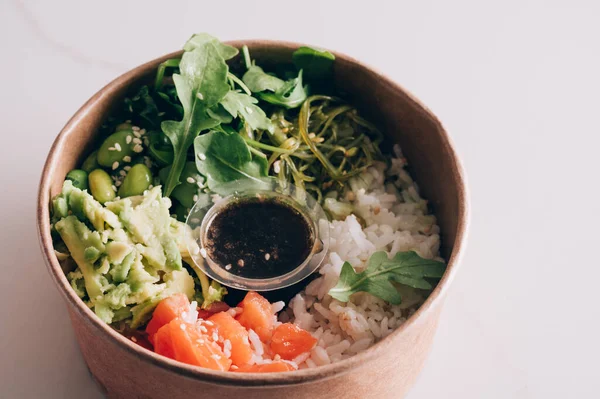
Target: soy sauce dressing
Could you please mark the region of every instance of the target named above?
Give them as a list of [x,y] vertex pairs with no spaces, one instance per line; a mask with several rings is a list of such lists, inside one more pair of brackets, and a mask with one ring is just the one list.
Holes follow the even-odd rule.
[[299,211],[277,199],[253,197],[228,204],[225,208],[215,215],[206,232],[205,248],[209,257],[230,273],[246,278],[263,279],[281,276],[293,270],[304,262],[310,254],[314,243],[314,235],[311,227],[306,219]]

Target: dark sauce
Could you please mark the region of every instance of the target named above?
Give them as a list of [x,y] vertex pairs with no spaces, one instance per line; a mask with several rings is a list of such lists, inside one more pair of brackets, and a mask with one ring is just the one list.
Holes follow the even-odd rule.
[[208,257],[231,273],[244,278],[263,279],[281,276],[293,270],[302,264],[310,254],[314,241],[313,231],[307,220],[299,211],[277,199],[263,198],[248,198],[231,203],[214,216],[207,229],[205,247]]

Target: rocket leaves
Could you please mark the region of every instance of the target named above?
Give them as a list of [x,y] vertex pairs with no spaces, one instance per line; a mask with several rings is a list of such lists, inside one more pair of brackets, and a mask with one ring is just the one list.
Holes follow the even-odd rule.
[[164,195],[169,196],[173,190],[179,183],[180,176],[186,161],[188,149],[201,131],[217,126],[221,122],[213,117],[207,112],[211,108],[217,106],[229,91],[230,87],[227,82],[228,67],[217,46],[211,40],[204,40],[203,42],[194,44],[193,49],[184,53],[179,66],[181,73],[173,75],[173,80],[184,111],[182,121],[164,121],[161,125],[163,132],[170,139],[174,152],[173,164],[164,185]]
[[421,258],[418,254],[412,251],[398,253],[390,260],[387,253],[382,250],[373,254],[369,259],[367,269],[357,274],[351,264],[347,262],[343,264],[338,284],[329,291],[329,295],[342,302],[348,302],[351,295],[357,292],[367,292],[392,304],[401,304],[402,298],[393,283],[397,283],[419,289],[431,289],[432,285],[425,278],[441,278],[446,268],[443,262]]

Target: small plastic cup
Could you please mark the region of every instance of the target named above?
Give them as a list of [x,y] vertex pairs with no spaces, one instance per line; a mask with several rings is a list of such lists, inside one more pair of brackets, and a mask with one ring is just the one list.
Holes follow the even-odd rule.
[[[194,238],[200,248],[200,252],[190,249],[190,253],[195,265],[199,268],[209,277],[226,286],[249,291],[270,291],[287,287],[301,281],[317,270],[321,265],[327,253],[329,246],[329,223],[325,213],[317,201],[305,191],[298,188],[288,183],[282,187],[277,180],[254,181],[245,179],[219,186],[218,193],[203,194],[191,210],[186,222],[192,230]],[[207,232],[214,218],[230,204],[251,198],[259,198],[276,201],[292,208],[303,216],[310,228],[312,247],[307,257],[296,267],[283,275],[267,278],[250,278],[231,273],[222,265],[212,258],[205,248]]]

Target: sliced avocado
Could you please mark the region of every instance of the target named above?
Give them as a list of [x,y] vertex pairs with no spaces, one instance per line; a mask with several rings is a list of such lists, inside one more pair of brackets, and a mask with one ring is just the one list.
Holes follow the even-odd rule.
[[101,240],[100,234],[96,231],[92,232],[85,224],[81,222],[74,216],[69,216],[62,219],[56,223],[56,228],[72,256],[82,273],[85,281],[86,291],[91,299],[95,298],[103,294],[103,284],[101,279],[102,275],[95,270],[93,262],[86,259],[85,253],[87,248],[92,247],[96,248],[101,253],[105,252],[105,247]]

